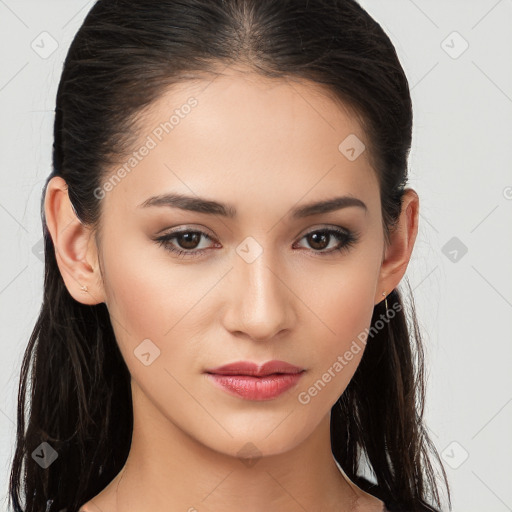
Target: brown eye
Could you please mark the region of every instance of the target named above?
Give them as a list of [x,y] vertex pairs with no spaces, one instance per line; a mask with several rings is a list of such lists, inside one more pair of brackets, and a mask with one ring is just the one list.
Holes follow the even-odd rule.
[[212,240],[210,236],[201,231],[187,230],[183,230],[163,235],[155,240],[167,250],[181,257],[194,257],[199,256],[205,252],[205,248],[197,249],[197,247],[203,237],[209,240]]
[[[335,228],[325,228],[327,229],[316,230],[309,233],[304,236],[309,246],[315,250],[312,252],[317,252],[321,254],[329,254],[338,251],[346,251],[357,242],[358,238],[355,233],[347,230],[343,230]],[[339,240],[338,246],[333,247],[329,250],[325,250],[329,245],[333,237]]]
[[178,244],[181,248],[188,249],[195,249],[201,238],[201,233],[197,232],[184,232],[176,235],[175,237]]
[[312,248],[320,250],[325,249],[331,236],[331,235],[324,232],[317,232],[306,235],[308,242]]

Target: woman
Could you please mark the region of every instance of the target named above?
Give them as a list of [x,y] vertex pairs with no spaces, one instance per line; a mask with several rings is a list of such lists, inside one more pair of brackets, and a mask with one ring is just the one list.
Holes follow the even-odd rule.
[[[422,348],[413,306],[410,334],[399,286],[410,259],[418,229],[419,197],[407,184],[407,158],[411,143],[412,111],[408,83],[393,46],[381,28],[354,0],[97,1],[70,46],[58,88],[54,136],[53,169],[43,191],[42,210],[46,265],[44,303],[25,354],[20,383],[17,442],[10,483],[10,501],[15,511],[147,512],[171,511],[329,511],[438,510],[441,505],[428,450],[440,461],[422,423],[424,391]],[[25,419],[26,392],[31,378],[30,415]]]

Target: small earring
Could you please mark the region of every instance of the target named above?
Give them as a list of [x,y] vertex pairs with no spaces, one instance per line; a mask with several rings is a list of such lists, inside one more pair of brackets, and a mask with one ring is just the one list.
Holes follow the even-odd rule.
[[88,287],[86,285],[82,285],[80,289],[85,292],[89,291],[88,290]]
[[384,292],[382,292],[382,295],[386,298],[384,299],[386,310],[387,312],[388,308],[386,293]]

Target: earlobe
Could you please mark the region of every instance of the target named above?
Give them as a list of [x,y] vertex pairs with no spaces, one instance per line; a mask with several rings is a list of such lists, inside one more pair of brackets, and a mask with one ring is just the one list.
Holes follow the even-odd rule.
[[390,234],[390,243],[385,252],[385,256],[381,266],[378,284],[376,292],[375,304],[382,300],[382,291],[386,291],[386,296],[398,286],[406,271],[411,257],[418,231],[419,211],[419,196],[413,189],[407,188],[404,192],[400,217],[395,229]]
[[92,305],[104,302],[104,296],[98,273],[96,248],[92,228],[82,223],[75,213],[68,195],[68,188],[64,179],[60,177],[53,177],[48,183],[45,196],[45,217],[47,226],[54,245],[57,263],[67,289],[74,299],[84,304]]

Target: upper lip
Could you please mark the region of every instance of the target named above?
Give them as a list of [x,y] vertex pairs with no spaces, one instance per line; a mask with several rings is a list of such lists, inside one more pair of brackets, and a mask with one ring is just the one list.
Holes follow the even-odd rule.
[[206,370],[206,373],[211,373],[223,375],[244,375],[260,377],[278,373],[294,374],[302,372],[304,369],[283,361],[277,360],[272,360],[259,365],[256,363],[248,361],[240,361],[209,369]]

